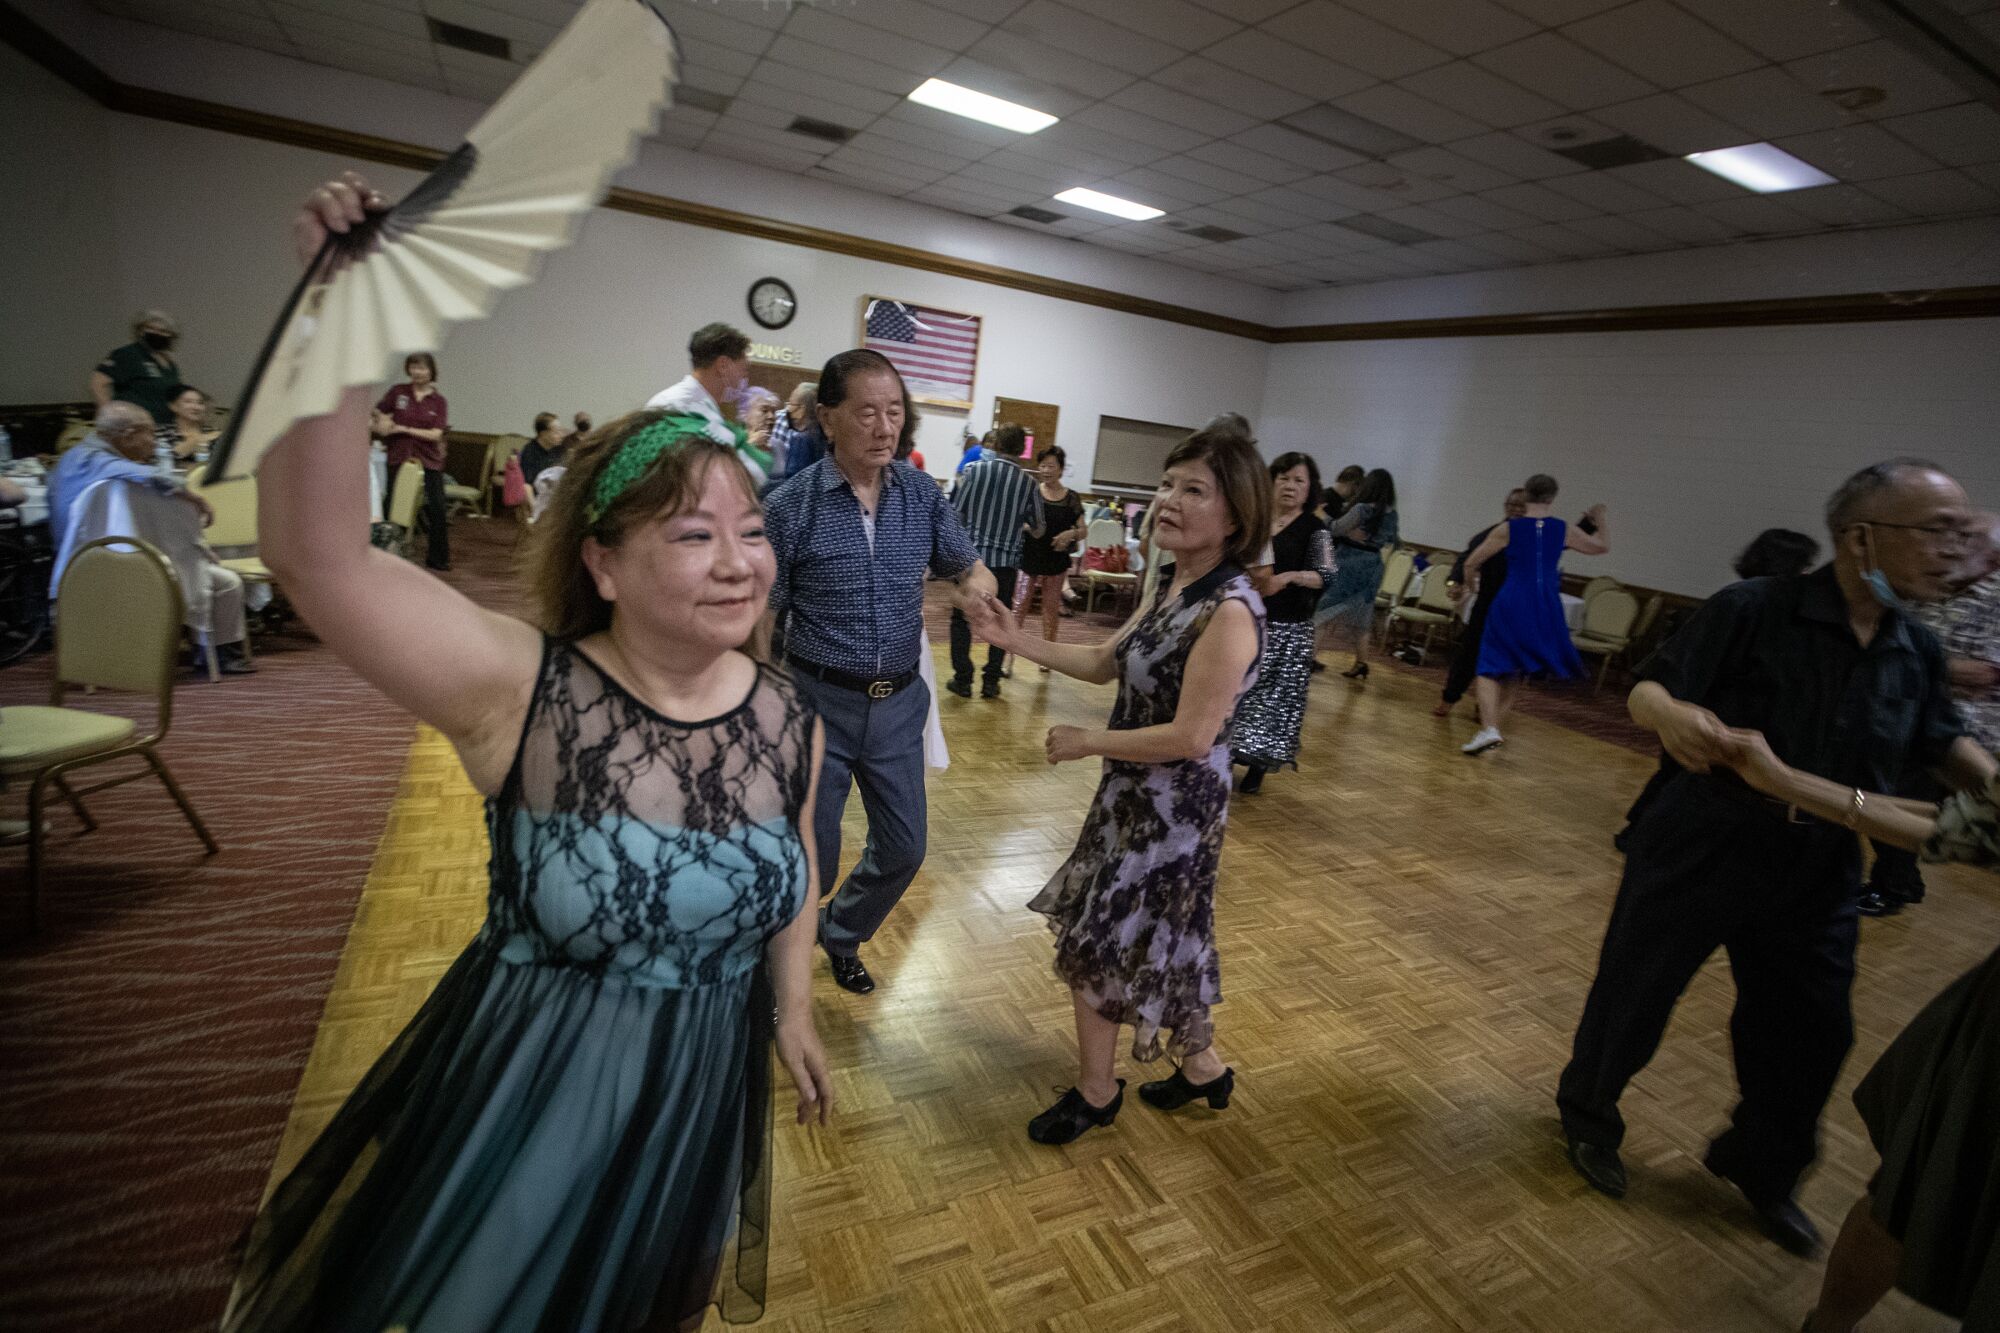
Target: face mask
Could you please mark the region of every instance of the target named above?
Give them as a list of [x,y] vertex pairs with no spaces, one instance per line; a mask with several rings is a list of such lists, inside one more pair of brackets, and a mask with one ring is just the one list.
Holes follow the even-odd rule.
[[1908,609],[1904,601],[1894,589],[1883,571],[1876,566],[1871,528],[1865,539],[1867,544],[1865,554],[1869,566],[1861,574],[1862,580],[1872,596],[1883,608],[1901,613]]
[[141,334],[141,341],[154,350],[167,350],[175,343],[175,335],[163,333],[155,331],[146,331]]

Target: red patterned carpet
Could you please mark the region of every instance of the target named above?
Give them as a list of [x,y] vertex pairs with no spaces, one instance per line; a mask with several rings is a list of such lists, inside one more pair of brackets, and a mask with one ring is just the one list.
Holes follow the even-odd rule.
[[[24,848],[0,848],[0,1328],[16,1333],[177,1333],[214,1327],[233,1274],[226,1253],[258,1203],[415,727],[305,633],[260,638],[257,675],[211,684],[186,677],[163,754],[223,849],[210,859],[157,783],[147,779],[89,800],[101,829],[86,836],[66,808],[54,811],[39,935],[25,937]],[[457,584],[490,605],[503,604],[511,522],[455,523]],[[0,704],[46,703],[51,659],[44,653],[0,672]],[[97,695],[89,705],[121,712],[118,696]],[[23,791],[0,797],[17,818]]]

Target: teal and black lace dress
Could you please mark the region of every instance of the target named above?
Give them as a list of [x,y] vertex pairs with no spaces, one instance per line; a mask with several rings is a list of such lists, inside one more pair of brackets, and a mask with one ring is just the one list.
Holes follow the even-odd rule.
[[810,707],[783,674],[763,667],[741,705],[705,722],[670,720],[636,699],[571,644],[549,643],[512,771],[487,808],[492,849],[488,916],[480,933],[255,1220],[225,1330],[438,1333],[691,1329],[711,1303],[733,1322],[761,1314],[768,1205],[773,999],[761,960],[766,941],[794,918],[805,898],[807,865],[799,821],[810,772]]
[[[1933,999],[1893,1042],[1855,1090],[1854,1099],[1883,1162],[1869,1189],[1874,1217],[1905,1246],[1897,1285],[1914,1299],[1963,1321],[1967,1330],[2000,1329],[2000,949]],[[1942,804],[1936,833],[1922,850],[1925,860],[1966,862],[2000,870],[2000,781],[1982,793],[1959,793]]]

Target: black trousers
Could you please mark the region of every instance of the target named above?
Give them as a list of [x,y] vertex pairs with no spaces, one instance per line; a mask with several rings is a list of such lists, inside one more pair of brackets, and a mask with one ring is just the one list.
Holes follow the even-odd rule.
[[[449,548],[446,512],[445,473],[440,469],[425,468],[422,472],[424,491],[422,519],[427,535],[426,565],[440,570],[449,568]],[[383,514],[389,514],[397,475],[391,471],[383,499]]]
[[1627,1084],[1653,1057],[1678,998],[1716,948],[1726,949],[1737,993],[1730,1029],[1739,1094],[1730,1129],[1713,1141],[1713,1161],[1757,1199],[1789,1197],[1817,1152],[1818,1121],[1852,1041],[1851,994],[1857,933],[1858,848],[1851,832],[1819,822],[1797,824],[1734,800],[1706,776],[1682,773],[1670,780],[1630,832],[1626,862],[1593,983],[1556,1096],[1564,1128],[1571,1140],[1617,1148],[1625,1132],[1617,1104]]
[[1442,696],[1444,703],[1454,704],[1464,696],[1475,680],[1483,632],[1493,599],[1489,595],[1477,599],[1460,635],[1447,673]]
[[[972,635],[969,623],[961,611],[954,606],[949,623],[950,653],[956,682],[969,684],[974,674],[972,654]],[[1012,610],[1018,570],[1010,567],[992,569],[997,585],[999,599]],[[1005,655],[999,648],[989,646],[982,678],[989,682],[998,681]]]

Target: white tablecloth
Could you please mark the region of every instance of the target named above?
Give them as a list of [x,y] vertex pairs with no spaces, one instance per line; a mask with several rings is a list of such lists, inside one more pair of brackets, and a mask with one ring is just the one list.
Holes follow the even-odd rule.
[[1585,603],[1583,598],[1564,593],[1560,594],[1566,622],[1572,632],[1581,628]]

